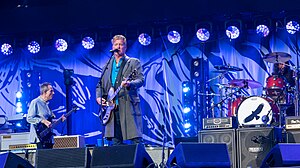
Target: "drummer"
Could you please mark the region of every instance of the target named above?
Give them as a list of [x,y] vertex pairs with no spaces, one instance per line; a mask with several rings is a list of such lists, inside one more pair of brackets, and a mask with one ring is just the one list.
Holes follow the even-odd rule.
[[294,87],[295,85],[295,81],[293,77],[294,73],[294,71],[290,69],[289,62],[288,60],[287,62],[283,63],[275,63],[273,68],[273,72],[272,75],[278,75],[278,77],[283,78],[288,85],[288,87]]
[[[286,83],[286,87],[287,87],[286,91],[288,92],[292,92],[292,89],[295,85],[294,75],[294,71],[290,68],[289,63],[289,61],[288,61],[284,63],[275,63],[273,68],[273,72],[272,75],[278,75],[278,77],[284,79],[284,80]],[[286,111],[286,115],[289,116],[294,116],[295,114],[295,109],[292,101],[291,104],[292,102],[291,106],[287,107]]]

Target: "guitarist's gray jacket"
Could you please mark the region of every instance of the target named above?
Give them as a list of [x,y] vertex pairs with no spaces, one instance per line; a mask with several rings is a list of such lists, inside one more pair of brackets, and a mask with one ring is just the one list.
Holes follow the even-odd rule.
[[[142,137],[142,116],[140,106],[140,100],[138,90],[144,83],[144,76],[142,70],[141,64],[139,60],[135,58],[131,58],[126,55],[124,61],[126,61],[122,71],[118,71],[121,73],[116,80],[115,89],[119,86],[123,78],[127,78],[134,70],[136,70],[136,74],[130,82],[130,87],[126,88],[122,88],[118,94],[118,105],[120,117],[120,122],[122,131],[122,135],[124,140],[130,139],[138,137]],[[112,68],[112,64],[113,60],[111,60],[106,69],[103,75],[102,81],[102,85],[98,85],[96,89],[96,94],[97,98],[101,96],[100,92],[102,87],[103,98],[107,97],[109,89],[112,87],[111,76]],[[104,136],[107,137],[114,137],[114,113],[112,113],[110,120],[105,127],[105,131]]]
[[49,103],[45,102],[40,96],[31,101],[28,111],[27,117],[26,118],[27,122],[31,124],[30,129],[30,143],[37,143],[41,141],[38,139],[36,131],[34,127],[34,124],[36,124],[40,123],[42,119],[47,119],[52,117],[53,116],[54,116],[53,112],[49,109],[48,104]]

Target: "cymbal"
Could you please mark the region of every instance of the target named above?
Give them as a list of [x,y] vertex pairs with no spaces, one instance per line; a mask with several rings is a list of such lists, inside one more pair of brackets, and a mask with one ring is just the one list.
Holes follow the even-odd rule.
[[232,71],[240,71],[244,70],[238,67],[227,65],[217,65],[213,67],[217,69],[217,70]]
[[215,73],[235,73],[236,75],[236,72],[223,70],[214,70],[210,72]]
[[234,79],[236,80],[232,80],[228,83],[231,85],[242,88],[249,88],[253,89],[262,87],[262,84],[256,81],[255,81],[248,79]]
[[289,53],[279,52],[272,52],[274,53],[270,53],[264,56],[263,59],[265,61],[271,63],[284,63],[290,60],[291,59],[291,55],[287,54]]
[[208,96],[220,96],[220,94],[210,93],[199,93],[199,95]]
[[218,86],[220,88],[238,88],[238,86],[236,86],[228,84],[215,84],[215,86]]

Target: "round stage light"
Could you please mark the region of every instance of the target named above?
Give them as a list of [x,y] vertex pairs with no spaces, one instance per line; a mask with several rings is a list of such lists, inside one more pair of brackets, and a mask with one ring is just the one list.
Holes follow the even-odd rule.
[[34,54],[39,52],[40,51],[40,47],[39,43],[35,41],[31,41],[28,45],[28,50],[29,52]]
[[286,29],[288,33],[293,34],[295,34],[298,30],[299,32],[300,27],[298,23],[295,21],[289,21],[286,25]]
[[94,47],[95,43],[93,39],[94,38],[88,37],[84,37],[82,41],[82,46],[86,49],[92,49]]
[[181,38],[180,34],[176,31],[171,31],[167,34],[169,35],[167,36],[169,41],[172,43],[179,43],[181,39]]
[[68,46],[67,42],[63,39],[58,39],[57,41],[56,39],[55,46],[57,50],[62,52],[66,50]]
[[22,97],[22,92],[18,91],[16,94],[16,98],[18,98],[18,99]]
[[150,44],[151,44],[151,36],[147,35],[149,34],[143,33],[139,35],[138,40],[140,44],[146,46]]
[[226,30],[226,36],[227,34],[228,38],[233,39],[235,39],[239,37],[240,33],[239,29],[235,26],[229,26]]
[[269,28],[265,25],[258,25],[256,29],[256,33],[260,36],[265,37],[269,35]]
[[200,28],[199,30],[198,28],[197,34],[196,32],[197,37],[199,40],[205,42],[203,41],[207,41],[210,37],[210,34],[208,30],[204,28]]
[[13,49],[11,45],[10,44],[4,43],[1,47],[1,52],[5,55],[9,55],[13,53]]

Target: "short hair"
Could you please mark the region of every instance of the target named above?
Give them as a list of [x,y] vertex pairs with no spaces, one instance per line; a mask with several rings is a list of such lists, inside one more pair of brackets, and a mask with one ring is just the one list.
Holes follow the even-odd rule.
[[48,87],[48,86],[52,84],[48,82],[45,82],[41,84],[40,87],[40,93],[41,95],[49,90]]
[[126,47],[127,45],[127,41],[125,36],[121,35],[116,35],[112,38],[111,42],[112,44],[117,40],[123,40]]

